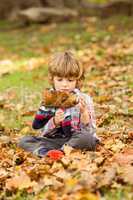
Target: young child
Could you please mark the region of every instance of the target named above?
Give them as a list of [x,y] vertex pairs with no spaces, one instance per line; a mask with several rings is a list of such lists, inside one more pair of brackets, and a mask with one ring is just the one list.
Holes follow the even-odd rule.
[[23,137],[20,141],[19,146],[27,151],[29,151],[38,156],[42,157],[47,154],[50,150],[54,150],[63,151],[63,146],[66,144],[74,148],[90,150],[94,151],[99,140],[96,135],[96,130],[95,117],[93,105],[93,102],[90,96],[80,91],[80,88],[84,79],[84,69],[80,62],[76,59],[72,53],[68,51],[63,52],[55,54],[52,58],[49,63],[48,69],[49,75],[49,79],[52,86],[51,90],[55,90],[71,92],[75,93],[78,96],[79,102],[78,104],[70,108],[65,109],[57,108],[49,108],[41,105],[36,115],[32,125],[33,129],[41,129],[41,136],[27,136]]

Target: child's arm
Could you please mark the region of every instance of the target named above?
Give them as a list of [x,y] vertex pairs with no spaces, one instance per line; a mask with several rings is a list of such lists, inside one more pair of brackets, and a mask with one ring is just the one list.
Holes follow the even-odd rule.
[[93,128],[96,128],[96,124],[95,115],[93,103],[92,99],[88,96],[86,96],[86,98],[81,97],[80,100],[79,106],[80,108],[81,115],[80,119],[81,123],[86,124],[84,125],[88,125]]
[[46,134],[50,134],[51,130],[53,130],[55,128],[59,127],[61,122],[64,120],[65,116],[64,115],[64,111],[62,109],[58,109],[55,113],[55,115],[50,119],[49,120],[45,125],[42,130],[41,133],[42,131],[42,136],[45,136]]
[[46,123],[53,117],[53,113],[47,110],[44,106],[40,106],[40,107],[36,114],[32,124],[33,129],[38,129],[43,128]]

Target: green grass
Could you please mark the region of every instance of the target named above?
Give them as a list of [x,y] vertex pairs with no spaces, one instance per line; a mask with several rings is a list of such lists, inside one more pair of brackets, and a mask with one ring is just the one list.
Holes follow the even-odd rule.
[[[56,51],[57,49],[62,50],[67,48],[71,48],[80,49],[81,45],[85,45],[91,42],[96,42],[100,40],[103,40],[106,36],[110,36],[110,32],[109,34],[106,30],[97,31],[97,29],[95,33],[88,32],[82,22],[78,21],[80,22],[72,22],[68,23],[60,24],[56,26],[53,26],[53,28],[45,28],[45,26],[33,25],[22,30],[16,29],[17,30],[2,31],[0,34],[0,43],[6,52],[6,53],[13,54],[22,59],[23,57],[27,58],[32,57],[44,56],[46,54],[45,49],[49,49],[49,51]],[[3,55],[0,55],[0,58],[3,58]],[[63,42],[62,40],[61,38],[63,38]]]
[[17,71],[7,75],[3,76],[0,80],[0,91],[3,92],[7,89],[16,87],[15,88],[17,89],[18,87],[18,89],[24,87],[22,88],[27,88],[34,91],[34,90],[38,90],[38,86],[40,88],[46,87],[48,84],[48,83],[46,79],[47,73],[47,66],[42,66],[35,70],[31,71]]
[[131,187],[124,187],[126,188],[122,187],[119,188],[119,185],[117,189],[111,189],[111,190],[107,192],[108,191],[104,191],[105,194],[104,199],[107,200],[131,200],[132,199],[131,194],[131,189],[132,191]]
[[[76,22],[72,22],[69,26],[66,22],[62,25],[55,26],[52,30],[48,27],[49,31],[45,30],[45,26],[43,27],[44,26],[33,25],[27,28],[26,28],[22,31],[18,29],[14,30],[0,32],[0,42],[1,46],[5,48],[6,51],[11,53],[15,53],[21,57],[25,57],[26,58],[35,56],[37,57],[44,54],[43,50],[42,49],[47,47],[48,49],[48,45],[50,45],[50,49],[60,38],[61,37],[66,37],[66,44],[68,38],[68,41],[71,37],[72,41],[79,30],[80,30],[81,34],[84,30],[84,29],[81,24],[79,24]],[[64,42],[63,47],[65,44]]]
[[[85,25],[84,21],[82,19],[78,21],[73,21],[68,23],[64,23],[56,25],[46,26],[33,24],[29,27],[25,27],[24,29],[12,29],[10,23],[0,21],[1,28],[0,37],[0,47],[4,48],[6,54],[13,55],[13,59],[16,55],[16,59],[21,59],[26,58],[43,56],[47,55],[47,51],[52,52],[58,50],[62,50],[68,48],[73,49],[80,49],[87,45],[107,39],[109,40],[113,40],[113,38],[116,38],[123,34],[123,32],[126,32],[127,28],[131,28],[132,24],[132,19],[128,18],[124,16],[118,16],[117,18],[115,17],[110,18],[107,20],[103,20],[101,21],[97,19],[96,22],[89,23]],[[110,25],[115,27],[116,31],[119,31],[119,35],[115,34],[111,31],[108,30]],[[0,60],[7,56],[0,54]],[[6,31],[5,27],[9,27],[7,26],[11,27]],[[91,27],[93,27],[94,31],[91,30]],[[119,29],[117,30],[117,26]],[[120,31],[122,28],[122,32]],[[63,42],[62,39],[60,39],[63,38]],[[125,28],[126,25],[126,30]]]
[[100,4],[106,3],[110,1],[111,0],[86,0],[89,2]]
[[41,98],[41,94],[44,88],[49,86],[48,81],[46,78],[47,74],[47,67],[45,66],[29,72],[17,71],[11,74],[4,76],[3,77],[0,81],[0,92],[1,96],[5,93],[10,95],[10,93],[15,93],[15,98],[9,101],[14,105],[16,105],[15,109],[11,110],[5,109],[1,109],[0,112],[0,116],[4,116],[3,125],[4,126],[5,126],[5,122],[8,122],[6,126],[10,128],[19,128],[24,126],[25,121],[32,120],[33,118],[32,116],[28,116],[24,117],[20,116],[20,112],[16,107],[20,105],[24,106],[26,108],[23,110],[36,109],[37,109],[40,103]]

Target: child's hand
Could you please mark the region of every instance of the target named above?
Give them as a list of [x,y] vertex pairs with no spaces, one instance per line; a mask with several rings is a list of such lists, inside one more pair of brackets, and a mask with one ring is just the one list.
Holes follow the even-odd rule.
[[83,97],[79,97],[79,102],[77,106],[79,107],[81,113],[84,113],[87,109],[87,105],[84,98]]
[[54,118],[54,122],[57,127],[60,123],[61,122],[65,119],[64,111],[62,109],[58,109],[55,114]]
[[89,114],[87,105],[84,98],[82,97],[80,97],[79,102],[79,104],[77,106],[79,107],[81,115],[81,118],[80,119],[82,123],[87,124],[89,123],[90,119],[90,114]]

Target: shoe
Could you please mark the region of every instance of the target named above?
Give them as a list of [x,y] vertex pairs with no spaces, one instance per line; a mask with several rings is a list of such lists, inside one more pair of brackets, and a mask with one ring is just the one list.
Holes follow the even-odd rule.
[[48,155],[51,159],[55,160],[59,160],[64,156],[64,152],[62,150],[58,150],[54,149],[53,150],[49,150],[47,154],[47,157]]

